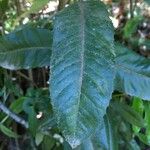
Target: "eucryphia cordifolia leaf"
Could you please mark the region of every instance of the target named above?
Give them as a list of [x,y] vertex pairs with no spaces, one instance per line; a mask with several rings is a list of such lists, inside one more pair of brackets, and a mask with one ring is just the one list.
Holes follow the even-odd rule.
[[107,11],[103,3],[98,1],[80,1],[66,8],[57,15],[56,16],[54,22],[54,32],[52,53],[51,62],[50,85],[50,89],[52,101],[53,106],[58,125],[63,134],[68,142],[74,147],[78,145],[85,139],[95,132],[97,127],[101,122],[106,111],[113,89],[114,70],[112,69],[113,65],[114,54],[113,49],[113,27],[111,22]]
[[50,31],[46,29],[42,29],[30,27],[17,31],[13,32],[0,38],[0,66],[4,67],[5,68],[13,70],[22,69],[27,69],[36,67],[40,67],[44,66],[49,65],[50,61],[51,50],[52,40],[51,31]]

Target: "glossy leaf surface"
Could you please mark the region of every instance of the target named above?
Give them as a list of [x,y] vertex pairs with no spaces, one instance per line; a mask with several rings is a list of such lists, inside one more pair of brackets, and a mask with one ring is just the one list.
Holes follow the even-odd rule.
[[85,2],[79,2],[72,5],[68,7],[61,12],[55,17],[54,24],[54,33],[52,53],[51,62],[51,70],[50,89],[53,107],[57,120],[60,129],[63,133],[69,143],[74,147],[78,145],[85,139],[95,132],[97,127],[103,118],[110,100],[113,89],[113,83],[114,73],[112,68],[114,55],[113,48],[113,29],[112,24],[108,16],[108,13],[103,3],[98,1],[89,1]]

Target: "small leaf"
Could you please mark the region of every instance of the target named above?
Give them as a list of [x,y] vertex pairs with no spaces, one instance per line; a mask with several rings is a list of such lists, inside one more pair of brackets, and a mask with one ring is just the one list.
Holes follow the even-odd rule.
[[25,99],[26,98],[22,97],[16,100],[12,103],[11,102],[10,109],[15,113],[20,113],[23,109],[23,104]]
[[142,19],[143,18],[138,16],[133,18],[132,18],[129,20],[127,22],[123,30],[124,31],[123,34],[124,32],[124,37],[127,38],[131,38],[131,37],[137,30],[137,28]]
[[[142,118],[144,111],[144,105],[142,99],[138,98],[139,97],[135,97],[133,98],[132,109],[134,110],[140,114]],[[135,134],[139,132],[141,128],[134,125],[132,127]]]
[[13,32],[0,38],[0,66],[4,67],[5,68],[13,70],[14,69],[27,69],[37,67],[41,67],[47,65],[49,65],[49,58],[51,54],[51,46],[52,40],[51,33],[49,30],[43,29],[33,28],[29,27],[31,28],[25,28],[19,31]]
[[54,145],[55,147],[56,142],[54,138],[50,136],[44,136],[43,142],[42,143],[42,147],[41,145],[42,149],[43,150],[49,150],[53,149]]
[[37,132],[38,126],[38,121],[36,117],[36,113],[33,107],[30,107],[30,113],[28,114],[29,128],[29,129],[33,136],[35,136]]
[[6,135],[11,138],[17,138],[19,136],[17,134],[2,124],[0,124],[0,131],[1,131]]
[[148,138],[148,136],[141,133],[138,133],[137,135],[140,140],[145,144],[150,146],[150,135]]
[[34,104],[33,106],[34,99],[30,98],[26,98],[23,104],[23,109],[28,115],[29,129],[33,136],[35,136],[38,128],[38,121],[36,117],[37,114],[36,113],[34,109]]
[[129,143],[128,148],[129,146],[129,150],[141,150],[140,146],[139,146],[135,140],[131,140]]
[[44,138],[44,135],[41,133],[37,133],[35,137],[35,142],[37,146],[40,145]]

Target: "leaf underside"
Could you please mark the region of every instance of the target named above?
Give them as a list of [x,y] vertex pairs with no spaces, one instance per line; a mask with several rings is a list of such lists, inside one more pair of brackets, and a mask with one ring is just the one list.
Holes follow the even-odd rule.
[[50,63],[49,61],[51,53],[52,38],[50,30],[33,28],[29,27],[31,28],[26,28],[22,30],[21,30],[11,33],[10,34],[0,38],[0,66],[5,68],[13,70],[20,69],[27,69],[36,67],[40,67],[45,66]]
[[114,55],[113,48],[113,27],[108,14],[103,3],[96,1],[88,2],[79,2],[72,5],[65,9],[55,17],[54,24],[54,33],[52,53],[51,62],[50,85],[50,89],[53,107],[57,118],[57,122],[61,131],[63,131],[63,134],[72,147],[75,147],[88,137],[94,132],[98,125],[103,119],[105,112],[110,100],[113,89],[113,83],[114,73],[112,68]]

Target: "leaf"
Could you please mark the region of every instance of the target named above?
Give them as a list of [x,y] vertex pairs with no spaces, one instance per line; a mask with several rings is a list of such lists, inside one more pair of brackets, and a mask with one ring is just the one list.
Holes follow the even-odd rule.
[[30,113],[28,114],[29,128],[30,131],[33,136],[35,136],[37,132],[38,126],[38,121],[36,117],[36,113],[33,107],[30,106]]
[[31,28],[26,28],[19,31],[13,32],[8,35],[4,35],[6,36],[0,38],[0,66],[5,68],[13,70],[14,69],[27,69],[37,67],[41,67],[49,64],[49,58],[51,54],[51,46],[52,40],[51,33],[49,30],[43,29],[33,28],[29,27]]
[[102,122],[104,114],[106,113],[106,109],[109,103],[113,89],[113,83],[114,73],[112,68],[114,55],[113,48],[113,27],[104,4],[98,1],[85,1],[83,2],[78,2],[66,8],[57,15],[56,16],[54,22],[54,33],[51,63],[50,91],[51,95],[53,108],[56,116],[58,125],[63,134],[72,147],[75,147],[81,143],[85,139],[94,133],[96,129],[100,122]]
[[26,97],[23,104],[23,109],[28,115],[29,129],[32,135],[35,136],[38,129],[39,123],[38,124],[38,119],[36,117],[37,115],[35,111],[34,104],[34,99],[32,98]]
[[141,149],[135,140],[133,138],[133,141],[132,139],[128,145],[129,148],[127,149],[132,150],[141,150]]
[[149,142],[150,140],[150,103],[149,102],[145,102],[144,104],[145,108],[145,114],[144,118],[146,123],[146,133],[149,138]]
[[0,0],[0,16],[1,14],[0,18],[3,19],[3,16],[8,8],[8,0]]
[[114,111],[115,111],[121,115],[119,116],[121,116],[127,121],[130,123],[139,127],[144,127],[145,125],[145,123],[141,115],[129,106],[128,105],[116,102],[112,102],[114,103],[111,103],[111,105]]
[[131,37],[137,30],[139,24],[143,18],[141,16],[137,16],[137,17],[132,18],[129,20],[127,22],[123,30],[124,32],[124,37],[127,38],[131,38]]
[[[144,107],[142,99],[138,98],[139,97],[134,97],[133,100],[132,109],[139,113],[141,116],[142,118],[144,111]],[[141,128],[133,125],[132,127],[134,132],[135,132],[135,134],[139,132]]]
[[114,83],[115,89],[130,95],[132,96],[136,96],[146,100],[149,100],[150,98],[150,60],[143,57],[139,55],[125,47],[119,44],[116,44],[115,49],[116,56],[115,61],[116,74],[115,81],[115,85]]
[[42,147],[41,149],[44,150],[50,150],[54,148],[54,147],[57,148],[55,144],[56,144],[56,143],[55,139],[51,136],[44,136],[44,137],[42,144],[41,148]]
[[0,131],[1,131],[6,135],[11,138],[17,138],[19,136],[14,132],[12,131],[8,128],[2,124],[0,124]]
[[41,133],[37,133],[35,137],[35,142],[37,146],[39,146],[43,140],[44,139],[44,135]]
[[93,142],[95,143],[99,143],[100,147],[101,148],[105,150],[118,150],[118,142],[117,127],[117,123],[114,119],[113,115],[109,112],[109,114],[108,112],[106,116],[105,114],[104,121],[104,126],[102,130],[98,131],[97,132],[95,137],[93,138],[95,138]]
[[21,20],[19,19],[26,17],[30,15],[30,14],[37,13],[42,9],[43,9],[45,5],[50,1],[48,0],[34,0],[32,5],[30,9],[26,11],[17,18],[15,22],[17,22]]

